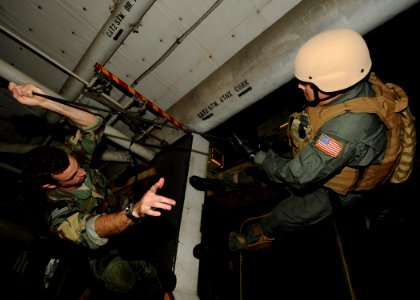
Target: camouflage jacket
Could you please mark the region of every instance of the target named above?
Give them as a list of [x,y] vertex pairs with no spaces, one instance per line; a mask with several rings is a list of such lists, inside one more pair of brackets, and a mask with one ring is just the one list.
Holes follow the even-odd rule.
[[64,145],[64,149],[68,154],[73,156],[77,159],[80,166],[86,170],[86,178],[82,186],[76,189],[67,191],[53,190],[47,192],[49,212],[49,222],[51,230],[57,233],[60,237],[85,246],[95,249],[105,244],[108,240],[100,237],[96,234],[95,227],[95,219],[102,214],[120,210],[127,204],[128,199],[117,197],[113,194],[108,185],[107,180],[99,171],[90,167],[92,160],[92,155],[100,142],[104,131],[104,123],[102,118],[98,116],[98,123],[94,126],[90,128],[85,128],[79,127],[75,135],[67,137]]

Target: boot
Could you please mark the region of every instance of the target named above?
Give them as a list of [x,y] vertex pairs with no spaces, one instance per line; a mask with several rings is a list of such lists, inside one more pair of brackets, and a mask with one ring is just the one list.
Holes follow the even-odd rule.
[[225,189],[220,181],[221,180],[204,178],[197,176],[194,175],[190,177],[189,181],[192,186],[197,190],[202,191],[209,191],[207,190],[216,191],[222,191]]
[[254,251],[264,249],[270,247],[275,239],[274,237],[267,237],[263,232],[260,223],[254,224],[247,228],[244,233],[231,232],[229,236],[229,249],[233,252],[244,250]]

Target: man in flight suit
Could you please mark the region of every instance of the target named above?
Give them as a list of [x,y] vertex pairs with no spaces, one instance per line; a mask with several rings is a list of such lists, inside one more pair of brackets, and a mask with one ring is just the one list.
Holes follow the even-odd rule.
[[[293,150],[293,155],[282,156],[271,150],[267,152],[260,151],[253,155],[254,162],[259,164],[271,181],[284,184],[291,191],[290,196],[283,200],[267,215],[263,217],[259,223],[251,225],[242,232],[231,232],[229,239],[229,247],[232,251],[257,249],[270,246],[273,240],[280,235],[298,231],[318,223],[333,214],[332,199],[343,206],[362,197],[362,191],[370,190],[390,179],[402,153],[401,138],[401,121],[396,113],[399,98],[389,86],[384,84],[370,71],[372,64],[368,47],[361,35],[349,29],[331,29],[316,35],[307,41],[299,50],[295,59],[295,76],[308,104],[302,112],[293,114],[289,121],[289,141]],[[212,186],[215,182],[195,177],[189,179],[193,186],[202,190]]]

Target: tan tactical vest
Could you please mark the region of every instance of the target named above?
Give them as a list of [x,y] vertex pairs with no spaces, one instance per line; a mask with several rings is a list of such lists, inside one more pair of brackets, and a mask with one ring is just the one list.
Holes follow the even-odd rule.
[[400,87],[393,84],[385,84],[376,77],[372,72],[369,79],[376,94],[374,101],[368,97],[358,98],[328,107],[323,106],[307,107],[303,113],[291,115],[293,119],[298,120],[302,117],[307,118],[309,122],[306,127],[306,135],[303,139],[298,137],[297,133],[299,122],[295,125],[289,122],[289,141],[293,149],[293,153],[297,154],[305,145],[313,140],[318,129],[327,121],[347,112],[360,112],[375,113],[386,126],[388,139],[386,152],[380,165],[371,165],[363,169],[359,169],[346,166],[342,171],[327,182],[325,186],[344,196],[350,191],[361,191],[371,189],[389,180],[395,183],[403,182],[407,179],[411,172],[413,165],[416,140],[416,133],[414,125],[414,119],[408,107],[408,97]]

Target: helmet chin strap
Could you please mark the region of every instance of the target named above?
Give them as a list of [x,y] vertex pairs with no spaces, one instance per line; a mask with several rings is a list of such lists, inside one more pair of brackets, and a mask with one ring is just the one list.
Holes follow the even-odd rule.
[[310,86],[312,89],[314,93],[314,101],[309,102],[309,106],[315,107],[316,106],[320,104],[321,102],[326,101],[340,94],[340,92],[333,92],[327,95],[329,96],[321,100],[319,97],[319,92],[320,92],[319,88],[315,85],[311,83]]

